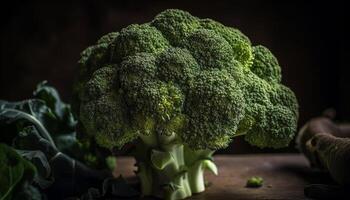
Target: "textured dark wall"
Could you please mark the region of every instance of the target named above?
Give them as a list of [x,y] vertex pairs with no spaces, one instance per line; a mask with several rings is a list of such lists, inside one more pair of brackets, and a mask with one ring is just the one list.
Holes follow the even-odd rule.
[[[32,90],[39,81],[46,79],[59,90],[66,101],[70,100],[72,83],[77,71],[76,63],[79,58],[79,53],[86,47],[92,44],[102,35],[108,32],[119,30],[131,23],[143,23],[149,21],[158,13],[167,8],[178,8],[186,10],[198,17],[215,19],[226,25],[237,27],[250,38],[253,44],[262,44],[266,46],[276,55],[283,69],[283,83],[290,87],[295,91],[300,103],[300,124],[304,123],[308,118],[318,115],[326,108],[333,107],[338,111],[338,118],[342,120],[349,119],[350,113],[350,82],[348,66],[346,62],[349,51],[347,46],[349,41],[345,33],[345,27],[349,26],[345,11],[345,3],[333,1],[327,2],[312,2],[278,1],[274,2],[260,1],[164,1],[96,1],[78,1],[67,3],[50,3],[46,2],[20,3],[11,3],[1,8],[2,22],[1,27],[1,38],[0,99],[19,100],[30,96]],[[237,140],[227,152],[246,152],[259,151]],[[294,147],[290,147],[287,151],[292,151]]]

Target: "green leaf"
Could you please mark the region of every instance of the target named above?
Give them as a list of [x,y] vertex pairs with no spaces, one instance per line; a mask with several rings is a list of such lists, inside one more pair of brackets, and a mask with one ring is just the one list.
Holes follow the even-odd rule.
[[77,122],[74,118],[72,113],[70,105],[63,102],[60,97],[59,94],[56,89],[52,87],[47,85],[47,81],[44,81],[38,84],[36,89],[33,93],[34,97],[38,99],[43,100],[46,104],[52,111],[56,118],[63,122],[62,126],[66,126],[63,128],[69,129],[73,129],[73,131],[75,127]]
[[56,120],[54,122],[46,124],[45,125],[54,138],[54,140],[57,146],[61,151],[66,152],[70,150],[77,142],[76,136],[75,129],[77,122],[72,113],[70,105],[63,102],[60,97],[56,89],[48,85],[47,86],[47,81],[43,81],[37,85],[36,89],[33,93],[34,97],[41,100],[45,102],[46,105],[51,111],[55,117]]
[[37,170],[37,174],[34,178],[34,182],[36,182],[40,187],[44,189],[49,187],[54,181],[52,177],[51,176],[51,168],[49,163],[45,155],[42,151],[36,150],[17,150],[15,151],[24,158],[28,160],[33,163]]
[[11,200],[16,194],[22,190],[23,186],[32,181],[36,172],[35,168],[32,164],[21,157],[15,150],[8,146],[4,144],[0,143],[0,186],[1,184],[0,191],[0,200]]
[[0,111],[6,109],[12,109],[21,111],[31,115],[42,123],[47,123],[50,121],[54,120],[55,118],[54,114],[52,113],[49,107],[47,107],[45,101],[44,101],[37,99],[28,99],[30,100],[26,100],[17,102],[11,102],[0,100]]
[[35,126],[42,137],[49,141],[54,148],[56,148],[56,146],[50,134],[49,133],[40,121],[32,115],[29,114],[22,111],[10,108],[5,108],[0,111],[0,122],[8,124],[17,123],[21,121],[23,122],[23,121],[33,125]]
[[30,126],[23,128],[23,130],[18,133],[18,135],[13,141],[12,145],[17,149],[34,150],[38,150],[42,151],[45,155],[52,156],[58,153],[58,150],[53,147],[51,143],[40,135],[36,127],[34,126]]
[[[83,161],[87,155],[94,155],[96,158],[96,167],[105,167],[105,151],[97,147],[90,138],[78,141],[76,137],[76,121],[74,118],[69,105],[62,102],[57,92],[54,88],[48,86],[44,84],[39,84],[34,94],[37,99],[33,99],[17,102],[9,102],[0,100],[0,137],[0,141],[13,145],[18,151],[17,156],[31,165],[37,170],[31,179],[23,182],[25,173],[17,175],[14,173],[9,173],[8,170],[14,170],[6,165],[1,166],[6,161],[0,160],[0,178],[0,200],[11,200],[42,199],[37,189],[30,185],[33,181],[43,189],[50,187],[55,180],[54,188],[62,191],[62,195],[66,195],[71,193],[73,189],[70,184],[76,184],[80,187],[74,188],[74,190],[85,190],[85,187],[99,184],[101,180],[109,174],[93,170],[78,161],[79,160]],[[21,173],[21,165],[18,165],[19,171]],[[19,177],[17,181],[14,177]],[[22,189],[17,191],[17,187]]]
[[[39,83],[36,89],[33,93],[36,99],[31,99],[23,101],[15,102],[0,101],[0,111],[4,111],[8,109],[12,109],[18,112],[23,112],[31,116],[35,119],[40,122],[42,127],[43,127],[50,133],[53,140],[58,149],[66,153],[70,151],[71,148],[77,148],[73,146],[77,143],[75,128],[77,123],[71,111],[70,105],[63,102],[60,98],[58,93],[56,89],[50,86],[48,86],[46,81],[41,82],[43,83]],[[33,124],[31,120],[26,122],[13,120],[10,119],[10,123],[8,125],[12,124],[16,124],[19,132],[23,128],[29,124]],[[40,127],[38,127],[39,132],[42,132]],[[50,141],[48,137],[44,136],[44,137]],[[75,151],[71,151],[71,153]]]
[[32,162],[35,166],[37,170],[36,176],[34,177],[34,181],[43,189],[47,188],[54,182],[54,178],[52,177],[52,173],[50,164],[48,160],[48,156],[50,158],[58,153],[58,150],[53,148],[52,144],[40,135],[37,130],[34,126],[30,126],[23,129],[20,133],[18,137],[14,140],[13,145],[15,148],[19,148],[16,151],[24,158]]
[[151,161],[153,165],[156,169],[162,170],[163,169],[172,161],[172,157],[170,153],[168,152],[164,152],[156,150],[152,150],[151,157]]
[[[83,153],[81,153],[76,136],[75,127],[77,122],[74,118],[69,105],[64,103],[60,98],[57,91],[52,87],[46,85],[46,81],[37,85],[37,89],[34,91],[34,95],[39,99],[32,99],[16,102],[9,102],[0,100],[0,130],[6,133],[0,137],[5,138],[6,144],[11,144],[11,140],[29,125],[35,125],[40,135],[41,135],[46,139],[51,142],[52,146],[65,153],[71,154],[75,157],[83,158]],[[11,129],[10,127],[16,127]]]

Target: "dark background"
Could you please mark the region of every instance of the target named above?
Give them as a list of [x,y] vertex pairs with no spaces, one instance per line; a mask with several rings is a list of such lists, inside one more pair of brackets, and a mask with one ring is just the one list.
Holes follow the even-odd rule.
[[[342,121],[350,119],[350,86],[349,67],[346,62],[349,54],[349,40],[346,36],[345,29],[349,24],[346,14],[346,4],[341,1],[314,2],[278,1],[274,2],[262,1],[172,1],[161,0],[157,1],[89,1],[81,1],[53,3],[36,1],[32,3],[14,2],[1,6],[1,38],[0,99],[19,100],[30,97],[33,89],[38,82],[45,79],[59,90],[64,100],[69,101],[71,97],[71,89],[74,78],[77,73],[76,63],[82,50],[95,42],[101,36],[106,33],[119,30],[132,23],[142,23],[150,21],[156,14],[167,8],[178,8],[189,11],[193,15],[203,18],[211,18],[230,26],[238,28],[250,38],[253,44],[262,44],[268,47],[278,59],[282,67],[283,77],[283,83],[289,87],[295,92],[300,104],[300,126],[310,118],[319,115],[327,108],[334,108],[337,112],[337,119]],[[226,150],[220,152],[225,153],[276,152],[269,149],[263,151],[252,147],[238,139]],[[295,151],[293,144],[289,148],[278,151]]]

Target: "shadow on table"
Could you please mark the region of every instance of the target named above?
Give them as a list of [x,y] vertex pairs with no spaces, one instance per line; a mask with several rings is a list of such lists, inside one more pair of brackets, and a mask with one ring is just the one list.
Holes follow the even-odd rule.
[[335,184],[335,183],[327,172],[320,170],[315,169],[311,169],[310,167],[299,165],[289,164],[285,164],[287,165],[282,165],[277,169],[280,170],[282,171],[280,172],[291,174],[303,179],[308,183],[311,184]]

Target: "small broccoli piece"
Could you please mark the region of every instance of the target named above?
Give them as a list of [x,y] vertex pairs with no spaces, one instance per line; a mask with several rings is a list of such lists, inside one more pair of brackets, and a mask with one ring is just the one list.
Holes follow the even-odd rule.
[[234,137],[243,136],[250,144],[260,147],[280,148],[288,145],[295,133],[298,115],[298,104],[294,93],[281,83],[281,70],[277,60],[267,48],[262,46],[253,46],[247,37],[237,29],[225,26],[213,20],[197,18],[182,10],[170,9],[158,14],[151,23],[130,25],[119,32],[115,32],[105,35],[93,46],[83,52],[80,62],[81,73],[74,91],[77,101],[76,113],[79,118],[79,123],[85,133],[94,136],[99,145],[109,148],[122,148],[125,144],[133,141],[136,145],[132,153],[136,157],[137,174],[140,178],[143,195],[158,195],[170,199],[182,199],[205,190],[203,170],[208,169],[216,174],[216,168],[211,155],[215,150],[227,147]]
[[262,186],[263,184],[263,179],[262,177],[254,176],[252,177],[247,180],[246,187],[253,188],[257,188]]

